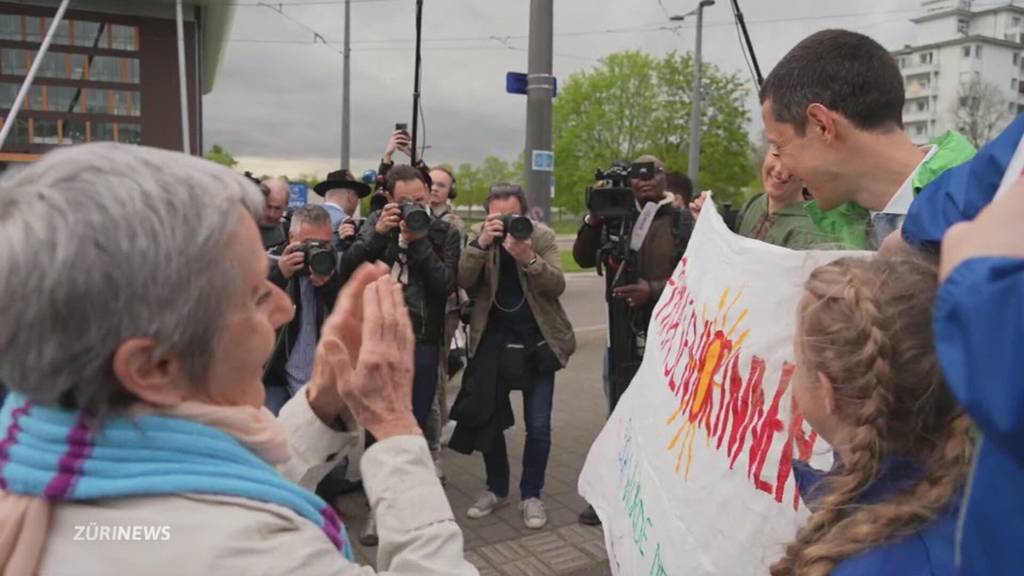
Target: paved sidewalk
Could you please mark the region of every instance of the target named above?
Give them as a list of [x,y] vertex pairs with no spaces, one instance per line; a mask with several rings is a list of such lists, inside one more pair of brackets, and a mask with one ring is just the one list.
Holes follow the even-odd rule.
[[[484,519],[473,520],[466,518],[466,511],[484,487],[484,468],[481,454],[466,456],[445,450],[443,464],[448,480],[446,492],[464,536],[467,559],[479,568],[482,576],[545,576],[552,575],[593,576],[610,575],[601,530],[577,524],[577,516],[586,505],[576,490],[577,480],[591,443],[604,423],[605,403],[601,383],[603,335],[580,334],[578,351],[571,359],[568,367],[556,375],[551,452],[543,498],[547,508],[549,523],[543,530],[532,530],[525,527],[519,510],[518,487],[524,439],[521,395],[514,391],[512,399],[517,425],[506,433],[511,464],[513,493],[509,504]],[[358,537],[367,517],[367,505],[362,493],[342,497],[339,502],[355,546],[357,558],[361,563],[375,564],[376,549],[360,547]]]

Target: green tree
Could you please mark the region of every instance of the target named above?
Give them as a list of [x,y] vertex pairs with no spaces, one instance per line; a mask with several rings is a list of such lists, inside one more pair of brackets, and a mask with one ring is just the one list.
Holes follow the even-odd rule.
[[238,163],[232,155],[221,147],[220,145],[214,144],[211,149],[206,152],[203,157],[208,160],[225,166],[229,168],[234,168]]
[[[686,170],[687,161],[693,61],[691,55],[671,53],[661,59],[635,51],[626,51],[607,56],[592,70],[576,73],[568,79],[555,101],[553,117],[556,191],[555,204],[575,212],[583,211],[586,187],[592,183],[595,168],[605,168],[614,160],[629,161],[644,153],[654,154],[663,160],[669,170]],[[749,90],[739,74],[726,74],[712,64],[705,64],[702,71],[703,91],[700,187],[714,190],[719,201],[739,202],[750,179],[749,143],[746,132],[749,115],[744,103]]]

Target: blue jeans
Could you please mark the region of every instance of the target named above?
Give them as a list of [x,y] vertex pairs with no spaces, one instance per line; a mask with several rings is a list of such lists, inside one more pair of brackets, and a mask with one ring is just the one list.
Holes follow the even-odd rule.
[[[544,484],[545,476],[551,445],[551,417],[553,400],[554,372],[547,372],[534,377],[532,389],[523,392],[523,409],[526,431],[526,435],[520,491],[522,499],[539,498]],[[484,458],[488,489],[499,497],[507,497],[510,487],[510,470],[506,443],[503,432],[498,437],[492,450],[484,454]]]
[[415,346],[414,367],[413,396],[412,400],[414,415],[421,429],[426,435],[431,408],[436,392],[440,358],[438,346],[418,343]]

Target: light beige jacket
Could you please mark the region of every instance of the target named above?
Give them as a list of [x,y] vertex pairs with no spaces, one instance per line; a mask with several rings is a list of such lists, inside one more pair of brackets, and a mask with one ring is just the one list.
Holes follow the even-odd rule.
[[[400,436],[381,441],[366,451],[361,463],[362,475],[369,500],[376,513],[380,542],[377,561],[379,571],[347,562],[318,527],[285,507],[236,497],[190,494],[168,496],[123,498],[55,504],[47,543],[40,564],[39,576],[90,576],[95,575],[196,576],[299,575],[305,576],[432,575],[475,576],[479,572],[463,558],[463,538],[437,476],[424,438],[416,436]],[[338,433],[325,426],[312,412],[303,390],[284,406],[279,417],[288,434],[292,458],[281,474],[311,489],[320,479],[362,439],[359,433]],[[98,527],[138,526],[167,527],[167,538],[150,541],[99,541],[84,536],[86,526],[94,536]]]

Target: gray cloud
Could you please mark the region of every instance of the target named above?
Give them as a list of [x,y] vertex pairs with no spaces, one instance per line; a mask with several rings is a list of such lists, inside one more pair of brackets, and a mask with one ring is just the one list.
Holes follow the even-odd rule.
[[[238,157],[321,160],[337,158],[340,147],[341,55],[324,45],[269,43],[275,41],[310,42],[313,36],[300,26],[266,8],[238,6],[215,90],[204,99],[205,142],[221,144]],[[529,3],[461,0],[430,0],[424,9],[423,103],[427,132],[427,159],[432,162],[478,162],[491,153],[511,160],[523,149],[526,97],[504,93],[505,72],[527,70]],[[373,167],[395,122],[411,120],[414,20],[413,0],[353,3],[352,100],[352,157],[355,171]],[[578,33],[671,26],[664,15],[688,12],[694,1],[664,0],[664,11],[657,0],[559,0],[555,5],[555,74],[562,83],[574,72],[592,67],[601,56],[629,48],[659,55],[692,49],[694,34],[691,23],[674,33],[667,31]],[[855,3],[832,0],[740,0],[764,73],[797,41],[816,30],[837,26],[865,32],[892,49],[914,41],[910,18],[916,14],[918,0],[868,0]],[[749,79],[727,0],[721,0],[705,12],[705,59]],[[342,4],[285,6],[286,12],[337,42],[342,37]],[[751,95],[752,137],[759,135],[760,123],[755,96]]]

